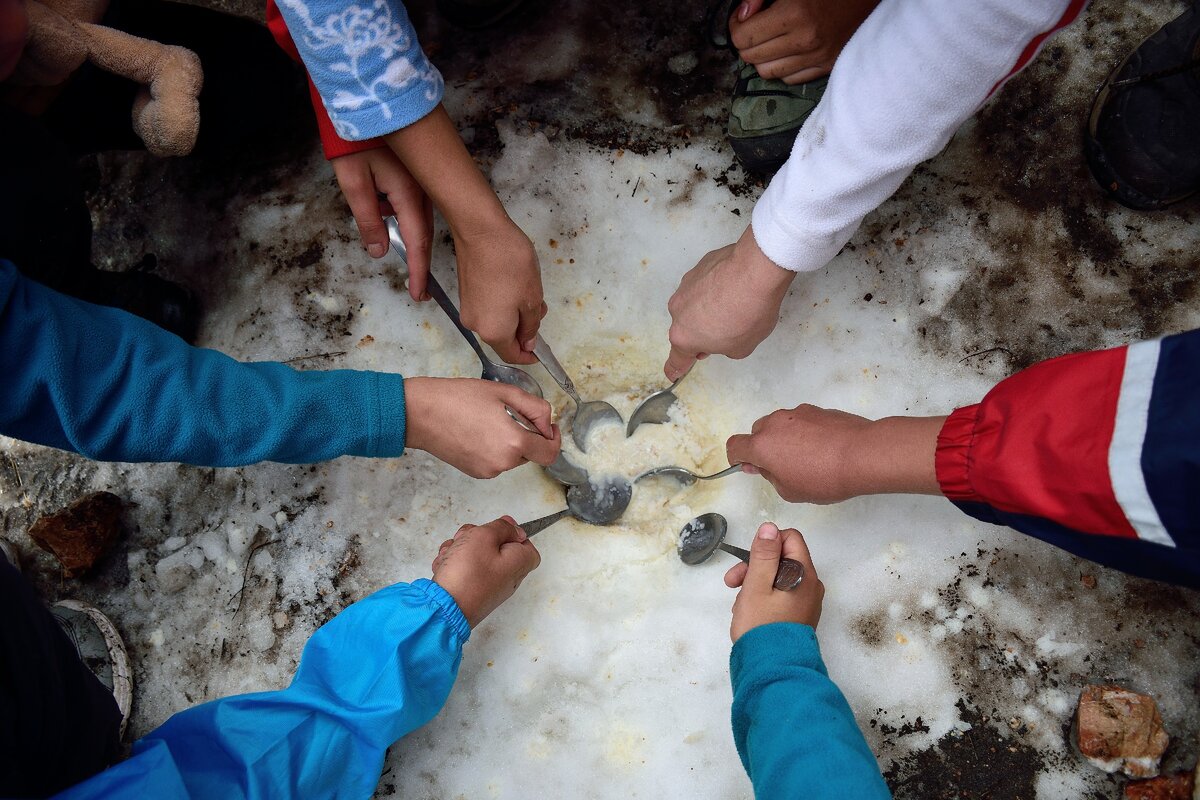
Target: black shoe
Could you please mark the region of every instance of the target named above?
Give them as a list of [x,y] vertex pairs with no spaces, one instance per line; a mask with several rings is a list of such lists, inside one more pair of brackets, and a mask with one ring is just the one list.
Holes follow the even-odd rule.
[[97,270],[90,279],[86,299],[98,304],[122,309],[145,319],[178,336],[188,343],[194,343],[199,324],[200,312],[196,299],[184,287],[144,271],[154,267],[153,256],[147,256],[139,265],[125,272],[109,272]]
[[1085,150],[1091,170],[1101,187],[1122,205],[1139,210],[1160,209],[1200,192],[1200,13],[1194,6],[1150,36],[1114,70],[1100,88],[1090,114],[1085,141]]

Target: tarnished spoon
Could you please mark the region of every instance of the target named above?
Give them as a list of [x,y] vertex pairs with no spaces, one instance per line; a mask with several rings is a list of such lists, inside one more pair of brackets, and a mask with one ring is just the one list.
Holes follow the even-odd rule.
[[690,372],[691,366],[687,371],[666,389],[660,390],[651,394],[642,401],[633,412],[627,424],[627,437],[632,436],[635,430],[643,423],[660,424],[669,422],[669,410],[677,399],[674,391],[687,376]]
[[637,476],[635,482],[654,477],[668,477],[679,481],[686,486],[694,484],[697,480],[715,480],[740,471],[743,464],[739,462],[717,473],[706,476],[700,476],[680,466],[666,466],[651,469]]
[[552,377],[570,397],[577,407],[573,417],[571,434],[576,445],[582,453],[587,451],[587,440],[590,433],[596,426],[606,424],[622,424],[623,420],[619,413],[611,404],[601,401],[582,401],[572,381],[544,339],[538,334],[535,345],[534,354],[547,370]]
[[[739,558],[744,562],[749,563],[750,554],[748,550],[723,543],[728,527],[726,519],[722,515],[715,513],[708,513],[691,520],[684,526],[679,535],[678,550],[681,560],[688,565],[697,565],[706,561],[719,549]],[[774,582],[774,588],[787,591],[793,590],[802,582],[805,572],[803,564],[792,559],[781,558]]]
[[616,521],[624,512],[628,506],[632,496],[632,484],[623,478],[617,477],[598,483],[587,483],[569,487],[566,493],[567,509],[520,525],[528,537],[532,536],[568,516],[596,525],[607,525]]

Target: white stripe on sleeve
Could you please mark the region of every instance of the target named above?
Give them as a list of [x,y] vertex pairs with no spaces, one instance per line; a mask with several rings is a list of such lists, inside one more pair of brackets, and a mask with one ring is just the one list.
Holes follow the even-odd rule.
[[1125,368],[1119,397],[1114,431],[1108,458],[1110,478],[1116,499],[1140,539],[1171,547],[1177,546],[1164,526],[1149,494],[1141,463],[1144,441],[1147,429],[1151,396],[1160,353],[1160,342],[1155,340],[1132,344],[1127,348]]

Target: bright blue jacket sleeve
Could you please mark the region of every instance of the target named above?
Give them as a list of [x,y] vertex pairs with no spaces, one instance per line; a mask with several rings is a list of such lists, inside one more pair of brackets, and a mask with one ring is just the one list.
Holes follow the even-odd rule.
[[292,38],[340,138],[358,141],[389,134],[423,118],[439,104],[444,92],[443,78],[422,51],[404,5],[398,0],[376,0],[360,3],[343,0],[276,0]]
[[387,747],[436,716],[452,689],[470,627],[451,596],[430,580],[388,587],[349,607],[312,635],[290,687],[280,691],[229,697],[183,711],[134,744],[131,758],[57,796],[62,799],[107,798],[218,800],[288,800],[295,798],[369,798],[378,784]]
[[26,441],[77,452],[98,461],[172,461],[208,466],[234,466],[266,461],[308,463],[343,456],[399,456],[405,443],[405,406],[402,376],[349,370],[300,372],[280,363],[240,363],[216,351],[195,348],[145,320],[119,310],[92,305],[57,293],[20,275],[9,261],[0,261],[0,433]]
[[731,655],[731,677],[733,688],[732,723],[736,747],[754,788],[756,798],[852,798],[866,800],[891,796],[846,700],[826,673],[813,627],[793,623],[774,623],[751,629],[734,644]]

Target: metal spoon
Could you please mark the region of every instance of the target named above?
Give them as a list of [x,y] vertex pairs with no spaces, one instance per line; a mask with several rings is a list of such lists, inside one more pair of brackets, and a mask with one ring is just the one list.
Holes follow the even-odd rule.
[[598,425],[613,423],[620,424],[624,422],[619,413],[611,404],[601,401],[582,401],[572,381],[544,339],[539,335],[536,340],[534,354],[547,370],[552,377],[572,399],[577,407],[573,417],[571,435],[580,452],[586,452],[588,435]]
[[[725,544],[724,540],[728,527],[726,519],[722,515],[715,513],[708,513],[689,521],[680,532],[678,547],[679,556],[685,564],[694,566],[707,561],[718,548],[739,558],[744,562],[749,563],[750,552],[745,549]],[[781,558],[774,582],[774,588],[787,591],[794,589],[802,582],[805,572],[803,564],[792,559]]]
[[627,437],[632,436],[637,427],[644,423],[661,424],[669,421],[669,409],[677,399],[674,391],[687,376],[690,372],[690,368],[668,388],[653,393],[644,399],[633,412],[627,424]]
[[739,462],[717,473],[706,476],[700,476],[680,466],[666,466],[648,470],[635,478],[635,482],[654,477],[668,477],[676,479],[686,486],[690,486],[699,480],[715,480],[740,471],[742,464]]
[[569,487],[566,494],[568,509],[520,525],[528,537],[532,536],[568,516],[596,525],[607,525],[612,523],[624,513],[632,497],[632,484],[623,478],[617,477],[601,484],[589,483]]
[[[494,362],[488,358],[474,333],[463,324],[457,308],[431,271],[428,277],[427,290],[464,337],[481,361],[483,379],[510,384],[540,398],[544,396],[540,384],[531,376],[519,368]],[[391,248],[407,265],[407,254],[394,217],[386,217],[386,224],[388,229]]]

